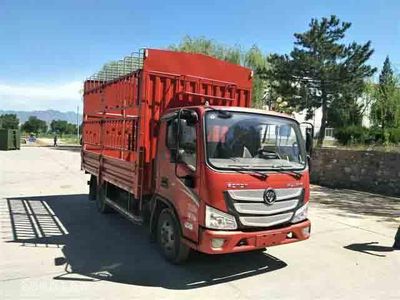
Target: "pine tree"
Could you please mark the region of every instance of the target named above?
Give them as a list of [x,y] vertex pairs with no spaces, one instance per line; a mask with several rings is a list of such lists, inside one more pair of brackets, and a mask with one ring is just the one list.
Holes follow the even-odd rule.
[[387,56],[384,62],[382,70],[379,76],[379,83],[377,88],[375,91],[375,100],[373,104],[372,103],[371,116],[374,124],[381,127],[383,134],[387,128],[391,128],[396,127],[400,125],[399,114],[400,116],[400,96],[398,83],[395,75],[392,68],[389,57]]
[[[307,32],[294,34],[296,41],[293,49],[289,55],[271,55],[269,59],[270,69],[264,71],[264,76],[271,82],[276,93],[299,111],[306,109],[308,117],[312,116],[315,109],[321,107],[322,111],[321,127],[318,138],[318,146],[322,145],[325,135],[325,129],[328,123],[328,113],[333,108],[341,107],[343,112],[353,108],[353,115],[357,110],[357,99],[363,91],[365,78],[369,77],[377,70],[366,64],[373,51],[370,42],[361,45],[354,42],[347,45],[341,43],[347,30],[351,27],[351,23],[340,21],[335,15],[328,18],[312,19]],[[350,120],[355,116],[349,116]]]

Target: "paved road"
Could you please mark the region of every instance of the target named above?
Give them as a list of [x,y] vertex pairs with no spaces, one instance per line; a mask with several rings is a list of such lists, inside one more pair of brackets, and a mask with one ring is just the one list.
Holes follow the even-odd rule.
[[346,190],[334,190],[313,186],[310,216],[312,222],[312,238],[306,242],[270,248],[265,253],[253,253],[218,256],[194,255],[189,263],[183,266],[171,266],[158,255],[154,244],[150,243],[143,228],[132,225],[117,214],[103,215],[96,213],[94,203],[87,201],[86,175],[80,172],[79,152],[49,148],[25,147],[20,151],[0,152],[0,299],[53,298],[86,298],[107,299],[111,298],[158,299],[308,299],[312,298],[331,299],[400,299],[400,251],[392,251],[391,247],[397,227],[400,223],[400,198],[392,198]]

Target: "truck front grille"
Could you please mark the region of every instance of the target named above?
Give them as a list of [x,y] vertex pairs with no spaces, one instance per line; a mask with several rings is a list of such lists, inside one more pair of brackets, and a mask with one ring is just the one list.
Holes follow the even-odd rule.
[[276,201],[271,205],[264,203],[263,197],[265,189],[241,190],[227,190],[227,196],[230,208],[235,214],[243,227],[269,227],[289,222],[292,218],[296,208],[300,206],[303,199],[303,188],[285,188],[283,189],[274,189],[276,196]]

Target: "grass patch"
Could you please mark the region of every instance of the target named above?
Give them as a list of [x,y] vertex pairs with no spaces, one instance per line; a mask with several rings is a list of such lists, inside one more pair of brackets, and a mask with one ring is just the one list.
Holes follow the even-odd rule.
[[61,138],[59,138],[60,143],[66,144],[79,145],[80,143],[80,139],[78,139],[76,135],[74,136],[64,136]]

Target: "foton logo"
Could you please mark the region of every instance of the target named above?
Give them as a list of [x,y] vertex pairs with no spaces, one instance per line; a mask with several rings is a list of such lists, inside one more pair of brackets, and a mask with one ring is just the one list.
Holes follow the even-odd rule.
[[238,183],[227,183],[227,187],[230,188],[242,188],[242,189],[248,186],[246,185],[248,184]]

